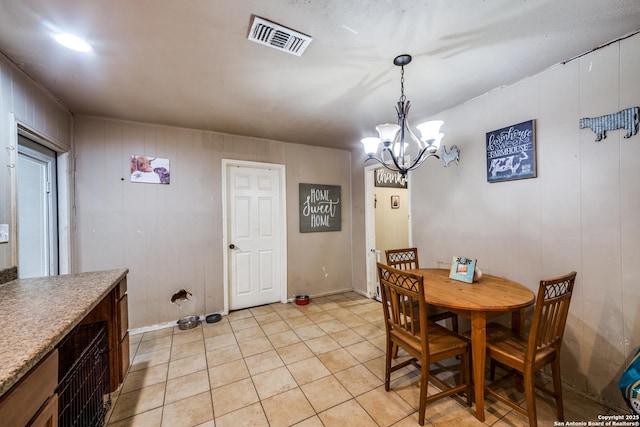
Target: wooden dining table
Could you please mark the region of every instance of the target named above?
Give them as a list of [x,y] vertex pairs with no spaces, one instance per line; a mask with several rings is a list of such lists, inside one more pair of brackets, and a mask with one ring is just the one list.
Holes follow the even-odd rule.
[[534,303],[535,295],[530,289],[516,282],[503,278],[484,274],[478,282],[468,283],[449,278],[449,269],[421,269],[407,271],[422,276],[424,281],[426,303],[444,308],[466,318],[470,319],[471,327],[472,366],[473,386],[476,405],[476,416],[482,423],[485,419],[484,408],[484,382],[486,359],[486,324],[488,320],[508,312],[512,312],[512,329],[519,331],[524,319],[524,308]]

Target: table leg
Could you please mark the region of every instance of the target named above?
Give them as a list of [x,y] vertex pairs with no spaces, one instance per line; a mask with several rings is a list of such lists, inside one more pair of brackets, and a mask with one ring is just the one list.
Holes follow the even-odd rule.
[[524,325],[525,317],[525,312],[524,308],[523,308],[512,311],[512,331],[515,333],[520,334],[521,330]]
[[486,357],[486,318],[484,312],[473,311],[471,314],[471,331],[472,359],[474,395],[476,404],[476,416],[479,421],[485,422],[484,405],[484,384]]

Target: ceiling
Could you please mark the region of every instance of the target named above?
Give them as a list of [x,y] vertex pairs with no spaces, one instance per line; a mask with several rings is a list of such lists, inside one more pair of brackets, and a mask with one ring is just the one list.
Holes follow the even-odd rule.
[[[349,149],[357,148],[361,137],[375,135],[375,124],[397,121],[394,108],[400,94],[400,69],[392,64],[395,56],[405,53],[413,55],[413,62],[405,67],[405,93],[412,105],[410,120],[412,124],[501,86],[507,85],[640,30],[640,2],[636,0],[185,0],[0,0],[0,51],[50,91],[75,114],[92,115],[200,129],[307,144]],[[311,36],[313,40],[302,56],[291,55],[247,40],[253,14]],[[71,32],[83,37],[94,47],[91,53],[83,54],[63,48],[50,38],[53,31]]]

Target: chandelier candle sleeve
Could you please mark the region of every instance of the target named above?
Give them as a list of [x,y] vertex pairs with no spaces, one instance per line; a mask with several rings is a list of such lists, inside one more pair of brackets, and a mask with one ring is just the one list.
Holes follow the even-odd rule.
[[[390,170],[399,172],[404,178],[409,171],[418,167],[428,158],[432,156],[438,158],[437,152],[444,134],[439,131],[443,123],[440,119],[419,124],[416,128],[420,131],[420,138],[416,137],[409,126],[407,117],[410,109],[410,101],[406,100],[404,93],[404,66],[411,62],[411,55],[399,55],[394,60],[394,64],[401,67],[401,95],[396,107],[398,123],[394,124],[387,123],[376,126],[378,137],[365,137],[361,141],[368,156],[366,160],[375,160]],[[405,142],[405,134],[409,136],[415,148],[411,146],[409,142]]]

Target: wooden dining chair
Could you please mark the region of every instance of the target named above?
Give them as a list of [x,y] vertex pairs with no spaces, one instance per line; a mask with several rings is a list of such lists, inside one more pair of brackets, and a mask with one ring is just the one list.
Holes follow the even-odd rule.
[[[403,249],[391,249],[385,251],[387,265],[402,270],[420,269],[419,265],[418,252],[417,248],[405,248]],[[451,319],[452,323],[452,330],[457,333],[458,331],[458,317],[456,314],[438,307],[427,304],[427,314],[429,319],[435,322],[442,320]]]
[[[538,293],[531,326],[527,338],[502,325],[491,323],[487,325],[487,356],[491,359],[490,376],[491,383],[485,387],[485,395],[490,395],[528,417],[530,426],[537,426],[535,395],[536,388],[549,395],[555,399],[557,416],[560,421],[564,420],[560,365],[560,351],[576,275],[576,271],[557,278],[540,281]],[[494,390],[512,377],[516,377],[523,382],[526,399],[526,409]],[[535,373],[550,364],[553,382],[553,391],[533,381]],[[496,362],[507,369],[508,373],[495,381]]]
[[[468,341],[449,330],[427,319],[423,277],[419,276],[379,263],[377,265],[381,291],[386,333],[385,390],[390,391],[390,374],[411,364],[420,370],[419,424],[424,426],[426,404],[435,400],[458,393],[466,392],[467,404],[471,406],[470,354]],[[458,383],[453,385],[443,382],[430,372],[430,364],[452,357],[460,356],[460,371]],[[395,346],[404,349],[411,357],[392,366],[392,360]],[[442,391],[429,395],[427,394],[429,379]],[[418,307],[417,311],[413,309],[414,305]]]

